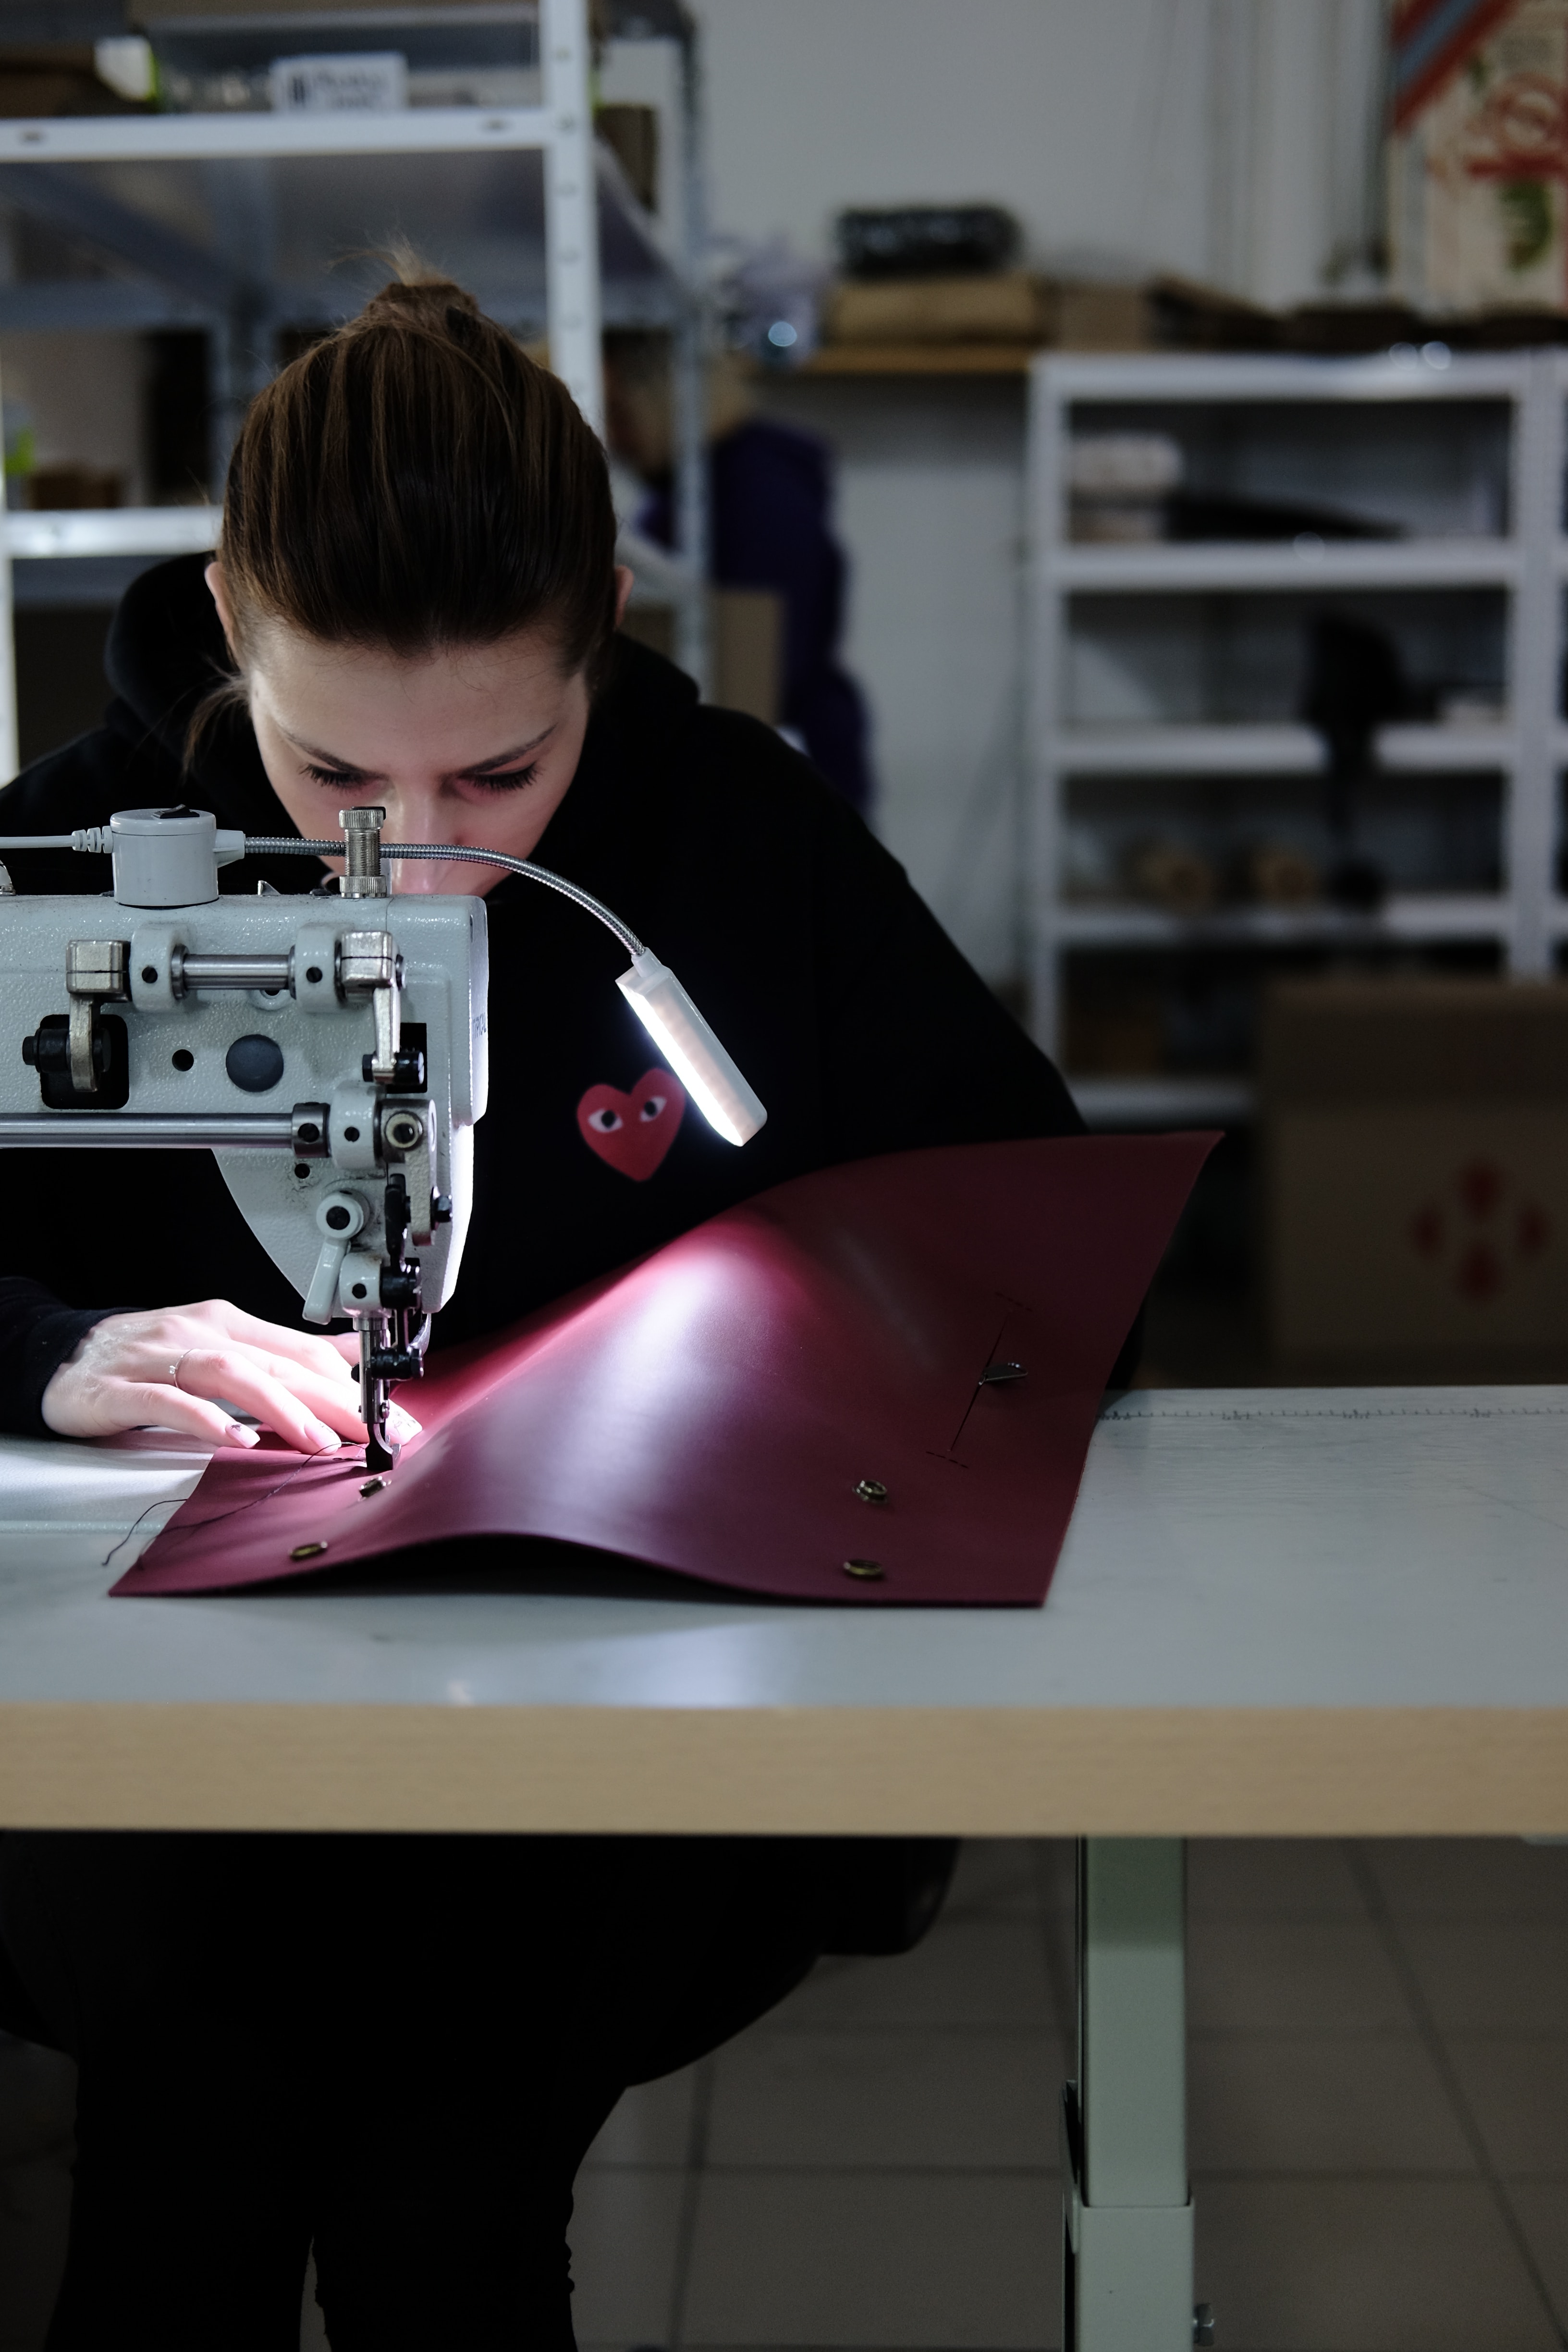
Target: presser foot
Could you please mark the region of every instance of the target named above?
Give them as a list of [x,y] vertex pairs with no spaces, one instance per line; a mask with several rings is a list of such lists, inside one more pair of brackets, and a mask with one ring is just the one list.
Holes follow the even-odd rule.
[[367,1469],[374,1474],[384,1474],[395,1468],[400,1456],[401,1445],[373,1432],[366,1443],[365,1460]]

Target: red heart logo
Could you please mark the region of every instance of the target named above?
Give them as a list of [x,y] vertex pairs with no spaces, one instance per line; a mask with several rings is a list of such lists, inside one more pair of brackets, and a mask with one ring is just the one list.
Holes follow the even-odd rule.
[[607,1084],[596,1084],[584,1093],[577,1108],[577,1121],[585,1143],[603,1160],[633,1181],[645,1181],[658,1171],[679,1130],[687,1101],[679,1081],[660,1067],[647,1070],[628,1094]]

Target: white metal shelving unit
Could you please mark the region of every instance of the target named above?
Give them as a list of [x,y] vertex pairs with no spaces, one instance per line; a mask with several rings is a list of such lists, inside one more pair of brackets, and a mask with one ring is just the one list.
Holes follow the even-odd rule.
[[[701,344],[700,293],[690,255],[675,251],[633,194],[615,158],[594,140],[586,0],[537,0],[540,105],[422,107],[368,113],[216,112],[0,121],[0,199],[105,255],[116,275],[0,284],[0,329],[203,327],[213,338],[226,434],[270,372],[270,334],[280,324],[332,323],[355,305],[333,266],[429,225],[432,250],[506,325],[546,333],[552,364],[595,431],[604,431],[600,333],[604,322],[669,327],[682,350]],[[219,509],[195,506],[5,515],[0,529],[0,781],[16,772],[12,566],[16,561],[156,558],[213,546]],[[701,482],[681,485],[691,562],[635,541],[622,546],[640,578],[637,594],[676,606],[679,655],[701,682],[706,673]],[[684,472],[701,462],[700,427],[683,436]]]
[[[1568,539],[1562,523],[1568,357],[1552,352],[1456,359],[1436,346],[1427,352],[1347,362],[1257,358],[1040,359],[1032,371],[1029,463],[1031,855],[1026,886],[1035,1030],[1048,1050],[1059,1049],[1065,954],[1082,950],[1343,946],[1351,949],[1495,940],[1507,969],[1524,975],[1551,971],[1557,941],[1568,939],[1568,898],[1555,889],[1560,772],[1568,766],[1560,691]],[[1389,774],[1495,774],[1502,778],[1502,888],[1490,892],[1397,893],[1373,917],[1323,908],[1235,908],[1188,919],[1131,900],[1074,901],[1064,887],[1063,836],[1068,789],[1082,780],[1312,776],[1327,764],[1320,738],[1295,724],[1075,725],[1067,678],[1075,611],[1095,597],[1309,596],[1371,591],[1501,591],[1506,609],[1506,723],[1481,726],[1397,725],[1379,730],[1379,766]],[[1080,544],[1069,538],[1068,442],[1101,411],[1125,433],[1130,413],[1329,404],[1344,407],[1454,401],[1501,403],[1509,415],[1509,528],[1502,533],[1339,542],[1305,532],[1296,542]],[[1248,1116],[1251,1090],[1241,1077],[1084,1077],[1072,1081],[1085,1114],[1110,1122],[1235,1120]]]

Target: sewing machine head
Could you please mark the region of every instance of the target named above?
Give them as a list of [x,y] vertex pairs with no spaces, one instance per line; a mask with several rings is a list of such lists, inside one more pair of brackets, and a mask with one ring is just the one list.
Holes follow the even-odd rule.
[[389,1467],[397,1451],[385,1428],[390,1385],[419,1371],[430,1317],[454,1291],[471,1205],[472,1128],[486,1108],[487,938],[480,898],[389,895],[381,868],[380,809],[342,811],[347,866],[340,894],[218,896],[217,867],[245,855],[245,836],[218,831],[211,814],[179,808],[119,813],[107,828],[16,846],[70,846],[113,856],[113,898],[0,894],[0,1145],[211,1149],[244,1218],[319,1325],[345,1317],[360,1333],[362,1399],[373,1468]]

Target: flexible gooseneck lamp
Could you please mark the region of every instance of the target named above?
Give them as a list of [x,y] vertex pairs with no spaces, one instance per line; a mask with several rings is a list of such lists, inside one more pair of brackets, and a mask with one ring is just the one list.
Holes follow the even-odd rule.
[[[731,1145],[742,1146],[759,1131],[768,1116],[762,1102],[674,973],[600,900],[547,868],[498,852],[458,845],[408,845],[382,841],[379,854],[385,862],[412,859],[488,864],[539,883],[591,913],[615,935],[631,956],[631,968],[618,978],[617,985],[711,1128]],[[344,854],[341,843],[246,837],[246,855],[290,852],[329,856]]]

